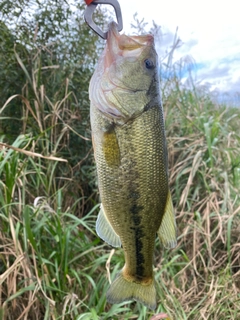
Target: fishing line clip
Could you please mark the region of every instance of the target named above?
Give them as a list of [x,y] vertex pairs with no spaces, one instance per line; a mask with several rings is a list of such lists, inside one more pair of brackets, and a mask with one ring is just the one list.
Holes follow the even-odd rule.
[[121,9],[119,4],[117,0],[85,0],[86,5],[87,3],[87,7],[85,10],[84,15],[85,21],[91,29],[101,37],[104,39],[107,39],[107,36],[108,32],[105,32],[98,27],[93,20],[92,16],[98,4],[108,4],[112,6],[114,8],[117,20],[117,29],[119,32],[123,29],[123,25]]

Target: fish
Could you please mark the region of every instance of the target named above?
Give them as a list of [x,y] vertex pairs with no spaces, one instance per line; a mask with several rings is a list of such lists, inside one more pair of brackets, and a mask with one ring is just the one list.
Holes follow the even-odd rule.
[[124,252],[125,264],[112,283],[106,294],[108,302],[113,304],[131,300],[137,301],[154,310],[156,306],[156,291],[153,270],[155,240],[157,233],[163,246],[170,248],[176,247],[176,227],[175,216],[168,181],[168,159],[163,112],[160,93],[158,59],[154,44],[154,36],[150,34],[129,36],[118,32],[116,22],[111,22],[108,26],[108,35],[105,47],[92,76],[89,87],[91,131],[101,204],[96,223],[96,231],[98,236],[113,247],[122,247]]

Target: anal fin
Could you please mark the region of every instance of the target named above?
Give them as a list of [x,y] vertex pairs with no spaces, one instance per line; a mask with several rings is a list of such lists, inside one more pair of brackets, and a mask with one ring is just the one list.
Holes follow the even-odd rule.
[[116,233],[113,228],[106,216],[103,206],[101,205],[96,224],[96,231],[99,237],[110,245],[114,247],[121,247],[121,242],[120,238]]
[[157,233],[162,244],[167,248],[173,248],[177,245],[176,234],[176,226],[174,210],[172,202],[170,191],[168,191],[168,195],[165,210],[160,227]]

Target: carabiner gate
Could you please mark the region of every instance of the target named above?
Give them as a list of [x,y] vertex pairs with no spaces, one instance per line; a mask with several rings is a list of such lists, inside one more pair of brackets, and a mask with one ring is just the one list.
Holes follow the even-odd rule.
[[[98,27],[93,20],[92,16],[98,4],[108,4],[112,6],[114,8],[117,20],[117,30],[120,32],[123,28],[121,9],[119,4],[117,0],[93,0],[87,7],[85,10],[84,15],[85,21],[91,29],[101,37],[104,39],[107,39],[107,33],[109,32],[105,32]],[[88,2],[85,0],[86,4]]]

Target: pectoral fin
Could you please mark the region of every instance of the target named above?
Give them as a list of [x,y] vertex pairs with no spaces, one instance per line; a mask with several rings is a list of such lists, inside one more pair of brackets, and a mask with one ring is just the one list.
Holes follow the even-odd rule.
[[121,242],[120,238],[116,233],[112,227],[108,219],[107,218],[102,205],[101,204],[100,212],[99,212],[96,224],[96,231],[99,237],[110,245],[114,247],[121,247]]
[[173,248],[175,247],[177,243],[176,236],[176,225],[174,211],[170,192],[169,190],[168,194],[167,201],[163,218],[160,227],[158,231],[158,235],[161,242],[166,248]]

